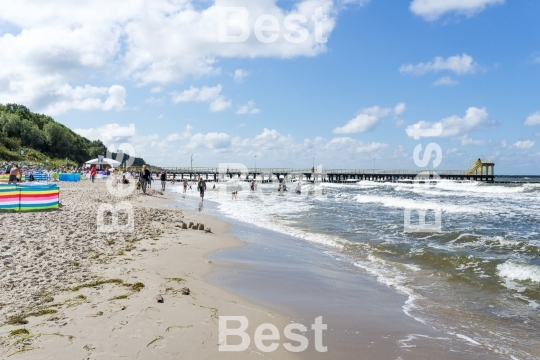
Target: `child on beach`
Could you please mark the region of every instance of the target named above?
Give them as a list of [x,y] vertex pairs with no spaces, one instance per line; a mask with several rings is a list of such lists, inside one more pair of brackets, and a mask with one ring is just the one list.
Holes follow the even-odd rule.
[[183,193],[185,194],[187,191],[188,184],[187,179],[184,179],[183,184]]

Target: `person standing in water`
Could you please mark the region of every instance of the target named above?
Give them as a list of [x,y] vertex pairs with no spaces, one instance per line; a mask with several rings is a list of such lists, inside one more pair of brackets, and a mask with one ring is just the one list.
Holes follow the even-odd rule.
[[183,182],[183,193],[185,194],[187,191],[188,183],[187,179],[184,179]]
[[204,180],[199,175],[198,187],[199,193],[200,191],[200,196],[202,200],[203,202],[204,200],[204,193],[206,189],[206,184]]
[[167,174],[165,170],[161,173],[160,177],[162,188],[162,192],[166,191],[165,190],[167,177]]

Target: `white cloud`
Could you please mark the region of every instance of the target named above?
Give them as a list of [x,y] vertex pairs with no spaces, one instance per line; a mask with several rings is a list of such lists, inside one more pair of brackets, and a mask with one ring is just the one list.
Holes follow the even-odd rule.
[[210,111],[215,112],[220,112],[228,109],[232,106],[232,102],[229,100],[227,100],[223,97],[218,97],[210,103]]
[[489,143],[488,142],[484,140],[475,140],[471,139],[467,134],[462,137],[461,138],[461,145],[464,146],[470,146],[468,145],[477,146],[484,146]]
[[241,83],[248,75],[249,77],[249,72],[244,69],[236,69],[233,75],[234,82]]
[[362,109],[361,113],[359,114],[342,127],[338,127],[333,130],[333,133],[340,134],[362,133],[367,132],[375,128],[383,117],[387,117],[391,114],[400,115],[406,110],[406,103],[399,103],[393,108],[383,108],[376,106]]
[[347,124],[342,127],[337,127],[332,131],[337,134],[342,134],[363,133],[371,130],[378,124],[380,119],[377,116],[365,114],[358,114],[354,119],[350,120]]
[[152,88],[151,89],[151,93],[160,93],[162,91],[162,87],[161,86],[157,86]]
[[365,144],[360,144],[356,147],[356,151],[360,153],[368,152],[372,152],[378,150],[386,148],[390,145],[383,143],[371,142],[373,143]]
[[109,145],[115,142],[124,141],[136,134],[136,128],[134,124],[130,124],[127,126],[122,126],[118,124],[115,123],[111,124],[107,124],[97,128],[83,129],[74,129],[74,132],[78,134],[91,140],[101,140],[104,144]]
[[465,54],[452,56],[445,59],[441,57],[435,57],[432,61],[425,63],[419,63],[415,65],[411,64],[402,65],[400,68],[400,73],[408,73],[416,75],[423,75],[432,72],[436,73],[442,71],[449,71],[459,75],[473,74],[480,70],[481,68],[477,62],[470,56],[464,53]]
[[88,85],[81,87],[79,86],[74,88],[67,84],[57,85],[51,92],[48,97],[56,99],[41,109],[45,114],[56,115],[61,114],[73,109],[86,111],[97,110],[110,110],[114,109],[119,110],[123,108],[125,104],[126,91],[124,87],[119,85],[114,85],[109,88],[105,87],[96,87]]
[[529,126],[533,126],[540,125],[540,111],[538,111],[532,114],[527,117],[524,123],[524,125]]
[[217,98],[221,93],[222,89],[222,85],[218,84],[218,85],[214,87],[210,87],[204,86],[202,88],[198,88],[191,86],[190,89],[184,91],[180,93],[174,93],[172,99],[174,103],[198,101],[199,102],[209,102]]
[[440,78],[433,83],[434,86],[454,86],[459,84],[460,83],[456,80],[455,80],[449,76],[445,76]]
[[210,133],[206,134],[198,134],[191,136],[189,144],[186,146],[191,149],[201,148],[216,149],[223,149],[229,147],[231,144],[231,138],[228,134],[222,133]]
[[255,107],[255,103],[253,101],[249,101],[247,104],[243,105],[237,110],[236,114],[241,115],[249,114],[250,115],[258,114],[260,111],[261,110]]
[[175,142],[183,140],[191,137],[192,136],[191,131],[193,128],[191,125],[187,125],[185,128],[184,132],[180,133],[174,133],[167,136],[166,141],[171,142]]
[[182,132],[170,134],[162,137],[156,134],[138,135],[135,125],[123,126],[116,124],[108,124],[96,129],[76,130],[80,134],[104,141],[107,144],[122,142],[132,143],[135,148],[135,156],[141,157],[151,164],[167,166],[182,166],[189,163],[191,154],[195,154],[195,161],[194,166],[216,166],[220,162],[245,162],[250,166],[255,154],[259,156],[257,162],[260,166],[265,163],[270,166],[277,164],[281,166],[310,167],[314,156],[318,164],[325,163],[337,166],[336,159],[339,159],[339,164],[349,163],[353,166],[358,166],[359,161],[371,162],[374,155],[378,158],[395,159],[402,161],[405,155],[403,147],[399,146],[399,150],[384,153],[385,149],[390,148],[388,144],[377,142],[364,142],[347,137],[338,137],[330,139],[319,137],[297,141],[290,135],[282,134],[275,129],[264,128],[261,133],[246,138],[218,132],[192,134],[193,127],[188,124]]
[[415,15],[420,16],[426,20],[431,21],[437,20],[443,15],[447,13],[452,13],[462,14],[470,17],[484,10],[488,5],[503,4],[506,0],[413,0],[410,5],[410,9]]
[[522,141],[518,141],[509,147],[509,148],[521,150],[528,150],[535,146],[535,142],[530,140],[529,140],[526,140]]
[[[66,111],[70,109],[97,109],[110,110],[117,107],[106,105],[93,105],[95,97],[67,99],[56,93],[64,88],[76,89],[94,79],[122,78],[143,85],[150,84],[155,85],[181,81],[189,77],[197,77],[220,73],[220,59],[237,58],[276,58],[285,59],[316,56],[326,51],[326,44],[317,41],[314,21],[307,21],[308,37],[303,43],[290,43],[283,37],[290,32],[281,25],[280,36],[275,43],[267,44],[258,41],[253,34],[247,41],[239,43],[219,43],[219,7],[224,6],[245,6],[249,12],[248,26],[253,29],[255,20],[262,14],[274,15],[282,25],[287,15],[302,15],[309,20],[319,6],[328,18],[322,25],[322,37],[328,38],[336,26],[336,19],[344,4],[358,1],[303,0],[281,7],[279,0],[248,1],[232,4],[226,1],[198,2],[191,0],[156,0],[152,1],[132,0],[128,6],[121,0],[96,0],[66,2],[61,0],[41,1],[19,0],[15,2],[0,2],[0,21],[13,25],[0,35],[0,103],[16,102],[24,104],[38,111]],[[101,86],[113,88],[113,83]]]
[[402,103],[397,104],[394,108],[394,113],[397,115],[401,115],[405,112],[406,108],[406,104],[402,102]]
[[434,123],[423,121],[421,121],[413,125],[407,127],[407,132],[411,137],[419,130],[428,130],[435,134],[439,133],[437,130],[442,128],[442,133],[439,135],[423,135],[424,137],[431,136],[454,137],[463,135],[470,131],[487,125],[488,114],[485,108],[470,107],[468,108],[464,117],[462,118],[456,115],[448,117],[438,122]]
[[198,88],[191,86],[190,89],[184,91],[180,93],[173,93],[172,98],[173,103],[189,102],[206,102],[210,103],[210,111],[215,112],[223,111],[231,107],[232,103],[231,101],[226,99],[221,93],[222,89],[222,85],[219,85],[212,87],[203,86],[202,88]]

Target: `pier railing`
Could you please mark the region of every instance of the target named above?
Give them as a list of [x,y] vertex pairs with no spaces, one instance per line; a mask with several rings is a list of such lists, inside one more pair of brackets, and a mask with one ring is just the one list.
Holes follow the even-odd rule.
[[[397,169],[323,169],[322,174],[351,175],[393,175],[395,176],[402,175],[435,174],[447,176],[462,176],[467,175],[467,170],[447,170]],[[291,174],[295,173],[302,174],[312,174],[312,168],[252,168],[230,169],[229,167],[228,172],[232,174],[244,173],[257,174]],[[148,168],[151,171],[161,171],[165,170],[169,173],[200,174],[206,174],[227,173],[227,169],[215,167],[155,167],[153,166]],[[129,170],[136,171],[140,171],[141,167],[130,167]],[[314,173],[320,173],[316,171]]]

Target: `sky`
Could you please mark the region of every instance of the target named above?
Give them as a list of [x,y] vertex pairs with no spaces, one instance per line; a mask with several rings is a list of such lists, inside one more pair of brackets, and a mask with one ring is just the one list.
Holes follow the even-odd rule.
[[[99,139],[112,149],[122,148],[152,164],[173,167],[189,166],[193,154],[193,167],[216,167],[221,163],[240,163],[249,166],[310,168],[313,162],[326,168],[442,169],[461,170],[468,168],[472,158],[494,159],[496,175],[540,174],[540,2],[499,0],[218,0],[214,1],[172,0],[90,0],[82,2],[17,0],[0,2],[0,103],[18,103],[49,116],[91,140]],[[441,149],[441,156],[432,151],[429,164],[415,158],[415,147],[422,146],[419,157],[431,155],[426,149],[431,142]]]

